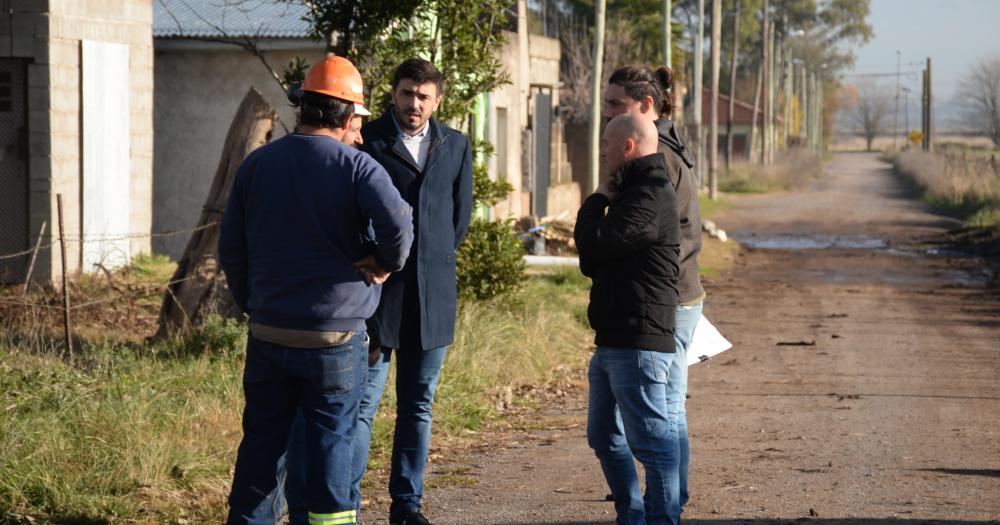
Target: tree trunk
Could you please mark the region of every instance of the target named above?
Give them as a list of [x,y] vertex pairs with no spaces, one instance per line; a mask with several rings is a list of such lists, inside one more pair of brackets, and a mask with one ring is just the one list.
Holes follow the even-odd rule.
[[710,80],[711,84],[710,129],[710,137],[708,141],[709,153],[709,197],[713,200],[718,199],[718,167],[719,161],[718,156],[719,150],[718,146],[719,94],[721,50],[721,33],[722,19],[721,0],[712,0],[712,40]]
[[589,169],[590,189],[591,193],[596,190],[600,183],[599,163],[600,139],[601,90],[603,78],[603,71],[605,28],[606,5],[605,0],[598,0],[594,2],[595,10],[595,21],[593,55],[593,69],[591,101],[590,130],[590,144],[591,152]]
[[192,235],[165,294],[161,309],[157,337],[179,334],[201,324],[208,314],[221,310],[236,311],[223,280],[217,257],[219,226],[237,170],[244,159],[250,152],[269,141],[276,117],[275,111],[255,88],[251,88],[242,101],[228,131],[220,162],[198,223],[198,228]]
[[732,126],[734,115],[736,91],[737,70],[739,47],[739,32],[741,8],[741,0],[736,0],[735,9],[733,36],[733,45],[730,72],[730,86],[726,133],[727,137],[726,152],[726,166],[727,170],[731,170],[734,142],[732,130]]
[[763,72],[762,65],[758,70],[758,74],[756,83],[753,107],[752,115],[750,139],[747,146],[747,157],[748,161],[752,161],[757,158],[754,152],[758,144],[758,113],[760,109],[759,105],[761,96]]
[[769,0],[764,0],[762,10],[762,23],[761,27],[762,41],[763,95],[763,119],[760,138],[761,148],[761,164],[767,167],[769,156],[769,147],[770,125],[769,119],[770,113],[771,75],[770,62],[771,64],[769,41],[770,30],[769,25]]

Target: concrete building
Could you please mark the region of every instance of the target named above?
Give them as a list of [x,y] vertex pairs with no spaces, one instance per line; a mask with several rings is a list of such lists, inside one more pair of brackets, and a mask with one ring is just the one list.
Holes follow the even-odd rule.
[[[58,238],[56,195],[62,194],[68,271],[91,270],[98,265],[113,266],[125,263],[133,254],[150,251],[152,163],[152,0],[0,0],[0,256],[32,248],[44,222],[47,226],[41,245],[49,245]],[[61,276],[59,244],[40,251],[34,275],[40,280]],[[23,282],[30,256],[0,259],[0,282]]]
[[[324,57],[324,45],[308,37],[308,24],[301,18],[307,13],[299,3],[254,2],[252,11],[237,3],[214,0],[155,0],[153,25],[155,82],[153,127],[155,145],[152,222],[153,230],[158,232],[186,230],[196,226],[221,157],[226,134],[242,98],[252,86],[256,88],[279,114],[274,139],[294,128],[295,116],[282,88],[272,75],[271,70],[281,71],[298,56],[311,65]],[[158,236],[153,241],[153,250],[176,259],[182,256],[189,234]],[[249,40],[256,44],[266,62],[238,45]]]
[[[155,0],[153,30],[155,50],[153,232],[185,230],[195,226],[216,170],[228,127],[243,96],[250,87],[256,87],[278,112],[280,121],[275,130],[275,139],[294,127],[295,115],[270,70],[281,70],[298,56],[311,65],[324,56],[323,44],[309,38],[303,8],[296,3],[256,2],[250,12],[240,5],[212,0]],[[563,140],[563,126],[557,117],[560,49],[558,39],[528,34],[524,0],[519,1],[517,23],[506,33],[507,43],[499,54],[512,82],[481,98],[476,111],[477,136],[493,143],[496,153],[489,162],[491,176],[505,178],[515,188],[511,196],[492,210],[495,218],[554,215],[564,211],[574,213],[580,204],[580,187],[573,182]],[[153,250],[179,259],[188,239],[187,234],[153,238]],[[263,65],[260,58],[236,44],[252,40],[270,66]]]
[[485,113],[487,131],[485,137],[494,145],[495,155],[490,161],[490,173],[493,178],[505,179],[515,188],[507,200],[496,205],[492,211],[497,218],[532,216],[542,217],[568,212],[575,213],[581,203],[581,190],[579,184],[573,181],[572,167],[567,159],[567,149],[564,139],[564,126],[558,114],[561,47],[558,39],[528,33],[526,3],[522,0],[517,2],[518,9],[517,26],[505,34],[507,42],[500,52],[500,57],[511,82],[489,94],[480,108],[480,113]]

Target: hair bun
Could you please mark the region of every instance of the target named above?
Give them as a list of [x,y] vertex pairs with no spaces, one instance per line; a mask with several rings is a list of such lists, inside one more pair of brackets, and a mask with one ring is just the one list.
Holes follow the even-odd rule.
[[670,67],[666,66],[662,66],[657,69],[655,73],[659,83],[660,83],[665,91],[671,90],[673,86],[673,73]]

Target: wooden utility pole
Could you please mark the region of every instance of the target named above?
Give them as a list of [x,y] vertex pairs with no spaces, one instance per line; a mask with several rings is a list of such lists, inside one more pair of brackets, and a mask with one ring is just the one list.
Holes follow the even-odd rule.
[[710,137],[708,142],[709,152],[709,197],[713,200],[718,199],[718,176],[719,154],[718,142],[719,128],[718,124],[719,116],[719,90],[720,76],[722,11],[721,6],[722,0],[712,0],[712,31],[711,70]]
[[821,95],[819,90],[816,73],[811,73],[809,81],[810,83],[810,90],[812,94],[811,98],[810,113],[810,148],[814,151],[818,151],[819,131],[820,128],[818,107],[819,109]]
[[775,46],[774,37],[775,26],[772,22],[768,43],[771,49],[771,99],[770,103],[771,113],[768,117],[771,127],[771,135],[768,136],[767,161],[768,165],[774,164],[774,153],[778,148],[778,89],[780,84],[781,74],[781,50],[779,46]]
[[590,119],[590,189],[591,193],[596,190],[599,184],[599,160],[601,105],[601,91],[603,76],[604,41],[605,33],[605,0],[595,0],[595,26],[593,54],[592,103]]
[[763,66],[758,68],[753,107],[750,139],[747,148],[747,160],[753,162],[760,157],[755,153],[759,145],[759,136],[758,113],[762,113],[760,110],[760,103],[763,79]]
[[698,27],[695,45],[694,68],[694,105],[692,115],[692,123],[695,131],[694,135],[696,146],[696,177],[699,187],[703,187],[705,182],[704,173],[705,167],[704,162],[705,158],[704,141],[702,126],[703,98],[703,58],[705,11],[704,0],[698,0]]
[[896,89],[894,99],[895,104],[893,122],[893,150],[899,150],[897,141],[898,137],[898,115],[899,109],[900,87],[901,63],[901,51],[896,49],[897,58]]
[[769,0],[764,0],[762,11],[762,28],[761,37],[762,49],[763,105],[763,119],[761,137],[761,164],[767,167],[769,158],[768,143],[768,139],[770,135],[770,125],[769,121],[770,109],[771,77],[770,67],[769,30]]
[[799,72],[799,79],[801,96],[800,105],[800,122],[799,133],[802,139],[802,144],[809,148],[809,140],[810,134],[809,127],[809,113],[810,93],[807,80],[808,76],[806,65],[803,63]]
[[921,102],[921,124],[922,142],[921,146],[925,152],[928,148],[927,144],[928,130],[927,123],[928,119],[927,108],[927,71],[926,69],[922,71]]
[[931,58],[927,56],[926,63],[926,107],[927,119],[926,123],[927,131],[925,136],[926,146],[926,150],[930,152],[934,152],[934,146],[933,135],[934,131],[933,120],[934,116],[933,107],[933,91],[932,87],[933,79]]
[[664,0],[663,34],[664,46],[664,64],[668,67],[672,69],[672,1],[670,0]]
[[[160,311],[158,338],[182,333],[203,321],[203,316],[211,311],[211,307],[218,304],[216,297],[221,288],[222,277],[217,255],[219,226],[237,170],[247,155],[255,149],[267,143],[270,138],[276,116],[275,111],[255,88],[250,88],[241,103],[227,133],[220,161],[198,223],[198,228],[192,235],[167,288]],[[226,303],[230,303],[228,291],[221,299]]]
[[733,42],[730,72],[730,85],[726,133],[727,137],[726,146],[726,166],[727,170],[731,169],[734,142],[732,130],[732,126],[735,108],[736,88],[738,58],[739,48],[739,33],[741,9],[741,0],[736,0],[734,17]]
[[74,361],[74,352],[71,328],[70,303],[70,299],[68,287],[68,271],[67,264],[65,232],[62,198],[62,194],[57,194],[57,216],[59,231],[59,238],[61,261],[62,292],[63,298],[63,320],[64,336],[68,357],[70,361]]

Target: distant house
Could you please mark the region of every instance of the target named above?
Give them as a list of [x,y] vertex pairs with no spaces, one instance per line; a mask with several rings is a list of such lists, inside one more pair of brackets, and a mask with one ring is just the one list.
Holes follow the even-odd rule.
[[[754,120],[754,106],[738,99],[734,103],[734,111],[732,127],[733,139],[733,153],[734,159],[745,159],[747,155],[747,150]],[[719,146],[720,158],[724,158],[728,139],[727,132],[729,97],[720,92],[718,99]],[[707,139],[708,126],[711,121],[711,90],[703,87],[702,120],[703,131]],[[764,120],[763,109],[758,108],[756,115],[759,134]],[[780,125],[783,121],[779,115],[776,120]]]
[[[47,225],[41,246],[49,246],[58,236],[56,196],[62,194],[64,235],[68,238],[66,258],[68,272],[121,265],[138,252],[149,252],[150,210],[153,143],[152,138],[153,77],[152,72],[151,0],[105,0],[97,1],[1,1],[0,8],[0,257],[34,247],[43,223]],[[34,277],[45,280],[61,276],[59,244],[40,251]],[[0,258],[0,283],[23,282],[30,256]]]

